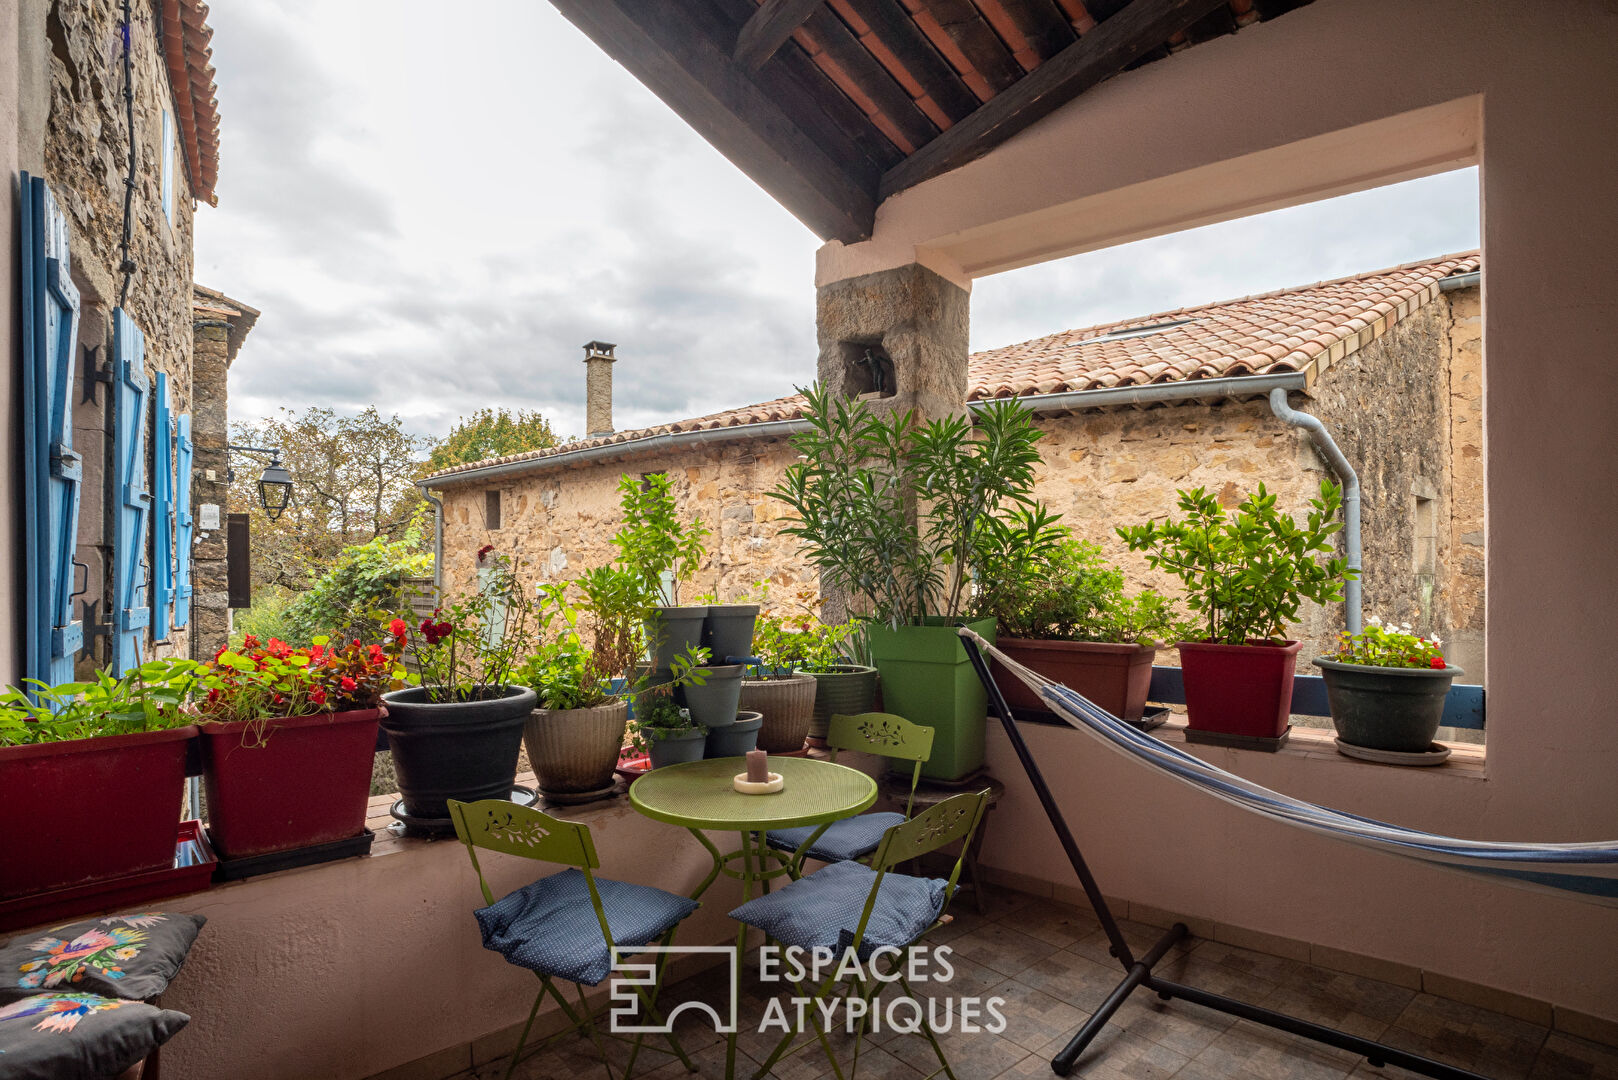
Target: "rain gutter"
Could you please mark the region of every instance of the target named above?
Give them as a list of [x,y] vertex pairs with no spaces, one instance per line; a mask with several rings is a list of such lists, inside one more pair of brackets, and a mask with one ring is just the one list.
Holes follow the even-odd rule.
[[[1286,423],[1307,430],[1314,444],[1342,484],[1345,558],[1349,569],[1362,570],[1361,519],[1361,497],[1359,480],[1352,466],[1318,417],[1294,410],[1288,404],[1286,388],[1276,387],[1270,394],[1270,405],[1275,415]],[[1349,632],[1356,634],[1363,630],[1362,585],[1357,577],[1345,583],[1345,616]]]
[[423,498],[434,507],[434,565],[433,576],[435,604],[442,593],[442,572],[444,521],[444,507],[442,501],[429,490],[421,487]]

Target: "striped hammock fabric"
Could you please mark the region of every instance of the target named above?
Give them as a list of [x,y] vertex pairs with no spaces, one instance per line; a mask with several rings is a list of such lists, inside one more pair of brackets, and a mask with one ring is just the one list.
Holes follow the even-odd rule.
[[971,630],[963,627],[959,634],[972,639],[1035,692],[1058,717],[1120,755],[1161,770],[1177,780],[1249,812],[1386,853],[1465,872],[1489,876],[1504,883],[1553,893],[1618,908],[1618,841],[1543,843],[1477,841],[1431,834],[1312,804],[1271,790],[1208,763],[1127,724],[1069,688],[1049,680],[1005,655]]

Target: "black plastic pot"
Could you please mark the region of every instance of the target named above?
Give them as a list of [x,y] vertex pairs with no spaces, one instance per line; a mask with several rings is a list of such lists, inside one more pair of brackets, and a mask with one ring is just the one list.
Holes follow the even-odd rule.
[[1349,664],[1318,657],[1314,662],[1321,670],[1326,686],[1331,716],[1340,738],[1347,743],[1364,748],[1421,754],[1430,750],[1443,714],[1445,699],[1453,679],[1465,673],[1459,668],[1399,668]]
[[702,644],[710,649],[710,663],[725,664],[732,658],[751,657],[754,628],[759,609],[757,604],[710,605],[704,624]]
[[537,703],[533,689],[507,685],[501,697],[469,702],[429,702],[426,688],[415,687],[385,694],[387,712],[380,725],[387,734],[406,814],[414,818],[449,817],[446,800],[505,799],[511,797],[525,722]]

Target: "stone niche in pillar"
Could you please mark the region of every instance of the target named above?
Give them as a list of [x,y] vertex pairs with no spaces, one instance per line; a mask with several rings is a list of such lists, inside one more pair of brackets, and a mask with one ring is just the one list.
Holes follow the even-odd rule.
[[819,349],[818,379],[834,392],[887,407],[916,410],[924,420],[964,412],[968,383],[969,293],[918,263],[820,286],[816,302]]

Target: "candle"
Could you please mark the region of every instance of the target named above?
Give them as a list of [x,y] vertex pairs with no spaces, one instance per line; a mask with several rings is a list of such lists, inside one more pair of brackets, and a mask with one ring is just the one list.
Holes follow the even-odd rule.
[[754,783],[763,783],[768,781],[769,777],[766,751],[762,749],[756,749],[747,752],[747,781]]

